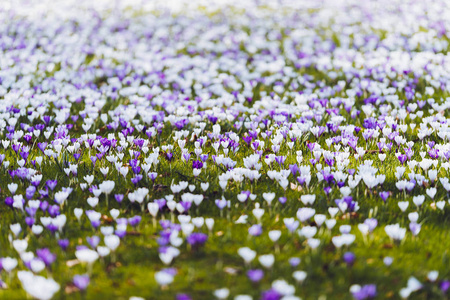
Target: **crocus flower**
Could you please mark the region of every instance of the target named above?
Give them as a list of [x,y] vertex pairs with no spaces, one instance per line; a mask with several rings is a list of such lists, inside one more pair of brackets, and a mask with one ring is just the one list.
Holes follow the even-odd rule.
[[75,275],[73,278],[73,282],[76,287],[81,290],[86,290],[90,282],[90,279],[88,275]]
[[56,255],[50,252],[51,251],[47,248],[43,248],[41,249],[37,249],[36,252],[37,256],[48,266],[52,264],[56,259]]
[[348,265],[353,265],[354,262],[356,257],[354,253],[350,252],[346,252],[345,254],[344,252],[343,258],[344,262]]
[[264,273],[263,270],[259,269],[252,269],[247,271],[247,277],[253,282],[258,282],[264,277]]

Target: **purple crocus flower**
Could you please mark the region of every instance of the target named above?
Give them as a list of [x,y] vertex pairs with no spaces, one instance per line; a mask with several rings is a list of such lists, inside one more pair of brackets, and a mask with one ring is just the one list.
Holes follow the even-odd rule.
[[352,296],[357,300],[361,300],[373,298],[377,295],[376,289],[376,285],[372,284],[362,286],[358,291],[352,293]]
[[46,184],[49,189],[53,191],[56,188],[57,182],[56,178],[55,180],[47,180]]
[[311,153],[314,149],[315,145],[315,143],[308,143],[307,141],[307,146]]
[[41,142],[43,143],[37,143],[37,147],[43,152],[41,153],[44,153],[46,146],[47,148],[47,143],[45,142]]
[[158,175],[158,173],[154,172],[150,172],[148,175],[149,177],[152,181],[153,182],[155,181]]
[[181,201],[180,203],[186,212],[187,211],[190,209],[190,208],[192,204],[192,202],[185,201]]
[[216,199],[215,202],[216,206],[221,210],[223,210],[227,205],[227,200],[223,199]]
[[347,204],[347,208],[349,212],[353,212],[357,203],[355,202],[351,196],[347,196],[342,199],[336,199],[335,202],[338,207],[339,207],[340,204],[344,202]]
[[114,234],[115,232],[115,236],[116,235],[120,238],[122,239],[123,238],[126,236],[126,230],[115,230]]
[[306,181],[306,178],[303,176],[299,176],[295,179],[297,179],[297,181],[300,185],[304,185]]
[[394,143],[390,142],[386,144],[386,146],[390,152],[391,148],[392,149],[393,144]]
[[200,245],[204,244],[208,238],[208,237],[206,234],[202,233],[193,233],[189,235],[186,240],[189,244],[193,246]]
[[412,179],[408,182],[408,183],[406,187],[406,190],[409,192],[411,192],[414,188],[416,184],[416,180]]
[[292,266],[290,267],[295,267],[299,265],[301,261],[301,259],[297,257],[293,257],[289,259],[289,264]]
[[46,212],[49,206],[49,203],[46,201],[41,201],[40,205],[40,209],[44,212]]
[[37,249],[36,252],[37,256],[48,266],[52,264],[56,259],[56,255],[50,252],[51,251],[47,248],[43,248],[41,249]]
[[334,176],[329,172],[326,171],[322,171],[323,177],[323,178],[328,184],[332,184],[334,180]]
[[388,198],[390,193],[387,191],[383,191],[378,194],[385,203]]
[[26,161],[29,155],[29,152],[21,151],[20,154],[21,157]]
[[444,153],[444,157],[448,160],[450,160],[450,151],[448,151]]
[[325,158],[325,163],[330,166],[333,166],[334,162],[334,159],[332,158]]
[[367,129],[376,129],[377,123],[376,119],[372,117],[368,118],[363,121],[363,127]]
[[115,194],[114,196],[116,201],[119,203],[121,203],[123,201],[124,197],[124,195],[122,194]]
[[405,155],[406,155],[408,160],[411,160],[414,153],[411,148],[405,148],[404,151],[405,151]]
[[158,199],[154,201],[154,202],[158,204],[159,210],[162,210],[164,208],[166,204],[166,200],[162,198],[163,199]]
[[166,155],[166,159],[169,161],[171,161],[173,157],[173,154],[171,152],[167,152]]
[[191,154],[188,152],[184,153],[182,155],[185,161],[188,162],[190,160]]
[[343,258],[344,262],[349,266],[353,265],[354,262],[356,258],[355,254],[351,252],[346,252],[345,254],[344,252]]
[[409,224],[409,227],[413,235],[413,236],[417,236],[419,233],[421,229],[421,225],[417,223],[413,222]]
[[276,155],[275,160],[280,166],[283,166],[286,159],[286,156],[277,156]]
[[29,173],[28,169],[23,167],[22,168],[18,168],[16,171],[16,175],[21,179],[23,179],[27,178],[27,177]]
[[46,226],[46,227],[53,235],[57,230],[58,232],[58,226],[52,223]]
[[440,288],[443,293],[446,293],[450,287],[450,282],[449,280],[445,280],[440,283]]
[[94,167],[95,167],[95,164],[98,158],[96,157],[98,156],[91,156],[90,158]]
[[177,294],[176,296],[176,300],[192,300],[192,299],[189,295],[185,294]]
[[200,169],[204,166],[203,165],[202,161],[198,160],[194,160],[196,161],[193,161],[192,166],[195,169]]
[[407,158],[408,157],[404,154],[400,154],[402,155],[398,155],[398,159],[402,165],[406,162]]
[[48,188],[46,187],[44,191],[44,189],[40,190],[39,191],[40,196],[41,194],[41,198],[47,198],[49,196],[48,193]]
[[350,138],[350,140],[348,142],[348,146],[352,148],[354,150],[356,149],[357,143],[357,138]]
[[365,220],[364,223],[365,224],[368,226],[369,230],[369,232],[373,232],[373,230],[377,227],[378,223],[377,219],[371,218],[369,218]]
[[259,269],[252,269],[247,271],[247,277],[253,282],[258,282],[264,277],[264,273],[263,270]]
[[421,109],[425,106],[427,102],[424,100],[420,101],[419,99],[417,102],[419,108]]
[[176,268],[164,268],[166,269],[162,269],[161,271],[173,276],[177,275],[178,272]]
[[386,145],[386,144],[382,142],[378,142],[377,145],[378,146],[380,153]]
[[69,244],[69,240],[67,239],[60,239],[59,241],[58,239],[58,244],[61,248],[61,249],[65,251],[68,248]]
[[60,207],[57,205],[51,205],[53,206],[49,206],[48,211],[48,212],[52,218],[53,218],[59,215],[60,213]]
[[36,220],[32,217],[27,217],[26,216],[25,221],[28,227],[32,227],[34,225],[35,221]]
[[97,228],[100,226],[101,222],[98,220],[92,220],[91,222],[91,226],[96,229]]
[[252,225],[248,230],[248,233],[253,236],[260,236],[262,233],[262,226],[259,224],[254,224],[256,225]]
[[429,156],[433,159],[435,159],[439,158],[439,150],[435,148],[434,148],[429,151],[428,152]]
[[271,289],[262,293],[261,300],[279,300],[281,299],[282,295],[275,290],[273,289]]
[[136,177],[131,178],[131,181],[136,187],[139,182],[140,181],[143,179],[143,175],[139,174],[135,176]]
[[141,172],[141,168],[142,167],[138,166],[138,160],[136,159],[132,159],[128,161],[130,162],[129,163],[131,167],[133,173],[135,174],[139,174]]
[[292,164],[288,166],[290,167],[289,168],[291,172],[291,173],[294,177],[295,178],[297,173],[299,172],[299,168],[297,164]]
[[140,217],[142,216],[137,215],[128,219],[128,223],[133,227],[136,227],[140,223],[142,218]]
[[95,249],[98,245],[100,241],[100,238],[97,236],[93,236],[91,237],[87,237],[86,239],[90,246]]
[[12,148],[16,153],[17,154],[20,149],[20,144],[12,144]]
[[12,197],[6,197],[5,200],[5,204],[11,207],[13,206],[14,201]]
[[244,142],[246,142],[249,147],[252,140],[252,137],[250,136],[244,136],[243,138]]
[[73,283],[77,288],[81,290],[85,290],[88,286],[90,282],[90,279],[88,275],[75,275],[73,278]]
[[373,137],[374,132],[371,130],[365,130],[362,134],[364,139],[367,140]]
[[294,220],[293,222],[285,222],[285,225],[287,229],[288,229],[290,233],[292,233],[298,228],[299,224],[300,224],[298,220]]

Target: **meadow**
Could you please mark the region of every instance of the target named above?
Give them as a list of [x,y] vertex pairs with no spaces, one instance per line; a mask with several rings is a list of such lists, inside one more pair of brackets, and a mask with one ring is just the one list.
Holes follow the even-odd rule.
[[450,141],[450,68],[448,22],[449,4],[445,1],[200,1],[48,1],[18,1],[0,6],[0,87],[0,299],[231,299],[238,300],[357,299],[448,299],[450,284],[450,206],[449,193]]

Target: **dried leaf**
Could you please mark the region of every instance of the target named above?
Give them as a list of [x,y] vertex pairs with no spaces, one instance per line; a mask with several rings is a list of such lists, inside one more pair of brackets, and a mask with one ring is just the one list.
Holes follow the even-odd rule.
[[69,267],[75,266],[76,265],[80,263],[81,262],[77,259],[73,259],[75,260],[70,260],[66,262],[66,265]]

